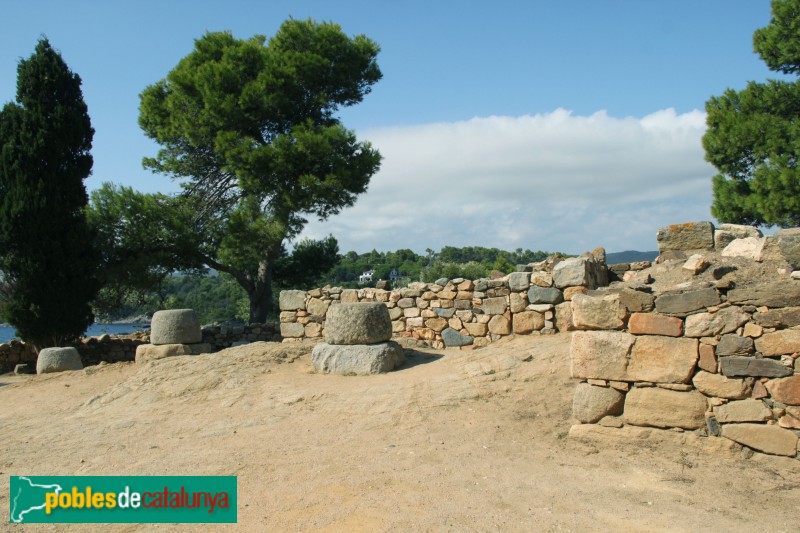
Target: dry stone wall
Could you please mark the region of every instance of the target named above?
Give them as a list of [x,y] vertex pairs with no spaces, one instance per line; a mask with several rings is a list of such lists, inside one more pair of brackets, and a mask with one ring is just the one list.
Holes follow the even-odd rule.
[[[728,225],[718,232],[710,222],[673,225],[658,232],[660,256],[655,266],[638,272],[616,272],[628,282],[612,283],[609,287],[574,297],[570,303],[571,320],[567,328],[573,330],[570,355],[572,377],[580,381],[574,398],[573,415],[581,423],[617,427],[628,425],[696,432],[704,436],[727,438],[749,449],[800,459],[800,276],[799,267],[800,233],[790,230],[765,239],[756,228]],[[761,254],[744,256],[724,252],[738,247],[744,239],[755,239]]]
[[[106,335],[82,338],[75,346],[79,353],[84,366],[95,365],[101,362],[113,363],[124,361],[134,361],[137,347],[150,342],[149,334],[146,330],[128,335],[114,336]],[[261,341],[281,341],[278,323],[270,323],[260,324],[235,324],[227,323],[203,326],[202,331],[202,343],[210,345],[212,351],[218,351],[238,344]],[[18,340],[13,340],[8,343],[0,344],[0,373],[13,371],[18,364],[27,364],[29,373],[35,371],[37,355],[33,347]]]
[[326,316],[330,307],[341,303],[382,302],[388,307],[394,337],[407,337],[435,348],[454,347],[470,348],[483,346],[509,335],[551,334],[557,331],[560,324],[567,324],[569,301],[576,295],[606,285],[608,278],[604,251],[600,249],[577,258],[556,258],[526,267],[529,272],[516,272],[499,279],[440,279],[433,283],[411,283],[406,287],[390,290],[367,288],[358,290],[327,287],[304,291],[296,290],[282,291],[280,295],[280,332],[285,342],[307,338],[320,338],[324,336]]

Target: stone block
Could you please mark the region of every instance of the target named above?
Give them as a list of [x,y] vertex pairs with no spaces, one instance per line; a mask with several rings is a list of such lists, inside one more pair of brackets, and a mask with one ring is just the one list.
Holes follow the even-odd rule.
[[306,310],[312,315],[324,317],[326,313],[329,306],[329,302],[321,300],[317,298],[310,298],[306,304]]
[[589,292],[587,288],[583,286],[576,286],[572,287],[568,287],[563,290],[563,296],[565,301],[570,301],[577,295],[581,294],[586,294]]
[[431,329],[437,333],[443,331],[448,325],[448,321],[444,318],[431,318],[425,321],[426,327]]
[[694,377],[692,382],[697,390],[708,396],[735,400],[746,398],[749,393],[749,388],[744,379],[730,378],[725,376],[704,371],[700,371]]
[[727,297],[729,302],[733,304],[742,305],[764,306],[772,308],[794,307],[800,300],[800,281],[789,279],[783,279],[781,280],[733,289],[728,292]]
[[774,328],[791,328],[800,325],[800,307],[786,307],[784,308],[771,309],[763,311],[757,311],[753,316],[754,321],[761,327]]
[[324,337],[326,343],[336,345],[366,345],[386,341],[391,338],[392,330],[391,320],[387,307],[382,303],[377,302],[373,303],[344,303],[330,307],[327,314]]
[[627,370],[628,380],[645,381],[656,383],[688,383],[693,373],[698,357],[698,341],[694,339],[678,338],[658,336],[642,336],[636,338]]
[[475,323],[465,323],[464,327],[468,332],[470,336],[475,337],[484,337],[487,333],[487,324]]
[[304,336],[308,338],[317,338],[322,336],[322,326],[318,323],[312,322],[305,325],[304,332]]
[[636,335],[656,335],[674,337],[678,337],[682,335],[683,331],[683,322],[680,318],[652,313],[633,313],[629,319],[628,326],[630,333]]
[[397,302],[397,306],[402,309],[406,309],[414,307],[416,303],[416,302],[414,298],[402,298]]
[[[553,269],[552,274],[555,286],[561,289],[573,286],[584,286],[591,290],[608,284],[607,269],[604,261],[599,261],[593,257],[581,256],[582,257],[564,259],[557,264]],[[559,303],[557,302],[547,302],[550,303]]]
[[715,350],[716,355],[720,357],[736,355],[748,355],[754,353],[754,344],[753,339],[747,337],[743,337],[733,334],[728,334],[722,336]]
[[509,307],[512,313],[516,313],[520,312],[524,310],[528,304],[527,297],[523,297],[518,293],[514,292],[509,295]]
[[501,315],[493,315],[488,323],[488,328],[490,333],[497,335],[507,335],[511,333],[511,326],[509,320],[505,316]]
[[767,407],[762,401],[753,399],[744,399],[746,400],[735,401],[722,405],[714,407],[713,411],[718,422],[723,423],[762,422],[772,419],[772,410]]
[[764,239],[750,237],[731,240],[720,253],[724,257],[736,257],[743,258],[755,261],[759,261],[762,259],[764,243]]
[[710,264],[708,260],[704,255],[700,254],[692,254],[683,265],[682,268],[687,270],[691,272],[695,275],[702,273]]
[[613,291],[619,294],[621,304],[626,308],[629,313],[643,312],[647,313],[653,311],[655,307],[655,295],[648,293],[628,288]]
[[77,350],[73,347],[52,347],[42,349],[39,353],[36,362],[36,373],[41,374],[84,369],[81,358]]
[[542,271],[537,272],[532,272],[530,276],[530,280],[531,284],[537,286],[545,288],[552,287],[553,283],[553,279],[552,274]]
[[594,423],[606,416],[611,415],[618,415],[622,413],[625,395],[618,391],[612,388],[594,386],[587,383],[579,383],[576,388],[575,395],[573,401],[573,417],[583,423]]
[[685,335],[689,337],[707,337],[729,333],[735,331],[750,319],[750,315],[737,306],[731,306],[719,310],[713,313],[700,313],[691,315],[686,317],[685,326]]
[[415,307],[410,307],[412,308],[407,308],[403,309],[403,316],[406,318],[415,318],[420,316],[420,309],[419,309]]
[[626,394],[623,416],[623,421],[627,424],[638,426],[648,426],[664,428],[680,428],[692,430],[705,426],[705,413],[707,406],[707,402],[704,396],[697,392],[682,392],[653,387],[644,388],[636,387]]
[[14,375],[22,375],[35,374],[35,369],[30,364],[26,363],[22,363],[14,365]]
[[556,305],[564,301],[563,293],[559,289],[551,287],[549,288],[535,286],[528,289],[528,299],[531,304],[549,304]]
[[792,431],[773,425],[754,424],[747,423],[743,424],[730,424],[722,426],[722,436],[743,445],[769,454],[793,457],[797,454],[798,437]]
[[574,331],[575,329],[572,319],[572,309],[571,302],[565,302],[555,306],[555,325],[559,332],[570,331]]
[[728,232],[736,239],[738,239],[750,237],[759,238],[763,237],[763,234],[757,227],[749,225],[741,225],[737,224],[723,223],[718,226],[715,230]]
[[752,357],[732,356],[720,358],[720,363],[721,373],[726,376],[747,377],[786,377],[793,373],[792,369],[772,359],[757,359]]
[[513,315],[512,322],[513,332],[516,334],[528,334],[535,330],[541,330],[544,326],[544,319],[543,315],[535,311],[524,311]]
[[774,379],[767,382],[766,387],[770,394],[773,400],[789,405],[800,406],[800,373],[792,376],[779,379]]
[[281,311],[288,311],[305,310],[306,292],[301,290],[285,290],[280,292],[279,299],[279,307]]
[[508,282],[510,290],[513,291],[518,292],[526,290],[530,287],[530,280],[531,274],[527,272],[513,272],[508,275]]
[[357,303],[359,300],[358,295],[358,291],[355,289],[343,289],[340,295],[340,303]]
[[767,357],[772,356],[786,355],[800,352],[800,329],[787,329],[768,333],[755,340],[755,347],[758,352]]
[[442,340],[447,347],[454,347],[471,345],[474,339],[470,336],[464,335],[451,328],[446,328],[441,332]]
[[763,260],[780,260],[785,261],[795,269],[800,268],[800,228],[786,228],[777,230],[773,235],[766,236],[765,239],[762,256]]
[[198,343],[202,341],[202,333],[200,323],[194,311],[190,309],[173,309],[154,312],[151,322],[150,342],[157,345],[162,344],[187,344]]
[[697,290],[680,293],[665,293],[655,299],[655,308],[658,313],[670,315],[685,316],[695,311],[720,304],[721,299],[716,289],[711,288]]
[[596,297],[584,295],[575,295],[571,301],[572,309],[572,321],[576,329],[583,330],[615,330],[623,328],[626,312],[619,302],[619,295],[611,294],[600,297]]
[[724,251],[724,248],[734,240],[737,238],[733,233],[717,228],[714,233],[714,239],[715,249],[718,251]]
[[636,338],[626,332],[610,331],[578,331],[573,334],[570,348],[571,370],[572,377],[576,379],[601,379],[625,381],[629,380],[627,370],[630,353]]
[[490,315],[500,315],[504,313],[508,307],[507,301],[505,297],[495,297],[493,298],[485,298],[482,303],[481,308],[484,313]]
[[302,338],[305,334],[305,325],[300,323],[280,323],[280,329],[281,337],[286,338]]
[[714,226],[711,222],[705,221],[700,222],[696,222],[672,225],[659,229],[657,236],[658,248],[660,253],[669,250],[673,250],[687,252],[694,252],[710,250],[714,250]]
[[438,316],[442,318],[449,319],[453,317],[455,313],[455,308],[451,307],[449,308],[434,308],[433,310]]
[[314,367],[318,372],[346,375],[367,375],[388,372],[403,364],[404,360],[404,352],[401,346],[395,342],[389,341],[366,345],[333,345],[325,343],[319,343],[313,347],[311,359]]
[[188,345],[182,344],[167,344],[163,345],[143,344],[136,347],[135,362],[138,364],[143,364],[153,360],[176,356],[187,355],[192,355],[192,350]]

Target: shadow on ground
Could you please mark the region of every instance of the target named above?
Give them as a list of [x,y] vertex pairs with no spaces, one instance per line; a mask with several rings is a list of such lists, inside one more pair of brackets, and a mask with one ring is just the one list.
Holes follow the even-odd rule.
[[443,355],[427,353],[408,348],[404,349],[405,363],[396,370],[400,370],[409,369],[419,365],[426,364],[437,361],[443,357]]

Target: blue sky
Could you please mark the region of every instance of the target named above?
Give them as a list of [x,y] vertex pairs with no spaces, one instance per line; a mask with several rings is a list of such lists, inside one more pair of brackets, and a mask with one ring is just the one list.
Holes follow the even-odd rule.
[[45,34],[83,81],[83,90],[95,130],[93,175],[86,183],[91,190],[110,180],[149,192],[178,190],[169,179],[141,170],[141,157],[153,155],[157,149],[137,128],[138,94],[148,85],[164,77],[206,31],[230,30],[239,38],[272,34],[287,17],[335,21],[350,35],[364,33],[382,45],[379,61],[384,77],[361,105],[341,111],[344,124],[375,144],[384,155],[382,168],[356,206],[323,223],[311,221],[305,235],[317,237],[333,233],[343,250],[438,249],[445,245],[474,245],[555,250],[577,253],[602,245],[610,251],[655,248],[655,234],[660,225],[710,219],[712,167],[703,161],[704,102],[728,87],[741,88],[748,81],[775,77],[752,51],[752,32],[769,22],[769,0],[678,0],[659,2],[637,0],[492,2],[168,1],[113,2],[5,1],[0,26],[0,102],[14,99],[17,61],[30,55],[40,35]]

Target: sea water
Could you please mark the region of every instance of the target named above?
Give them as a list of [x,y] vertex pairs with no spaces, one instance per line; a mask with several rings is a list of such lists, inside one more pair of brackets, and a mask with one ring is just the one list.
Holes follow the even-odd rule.
[[[121,335],[143,330],[149,329],[149,324],[101,324],[97,323],[91,325],[84,334],[84,336],[98,336],[103,334],[116,335]],[[16,337],[14,328],[4,325],[0,325],[0,344],[8,342]]]

